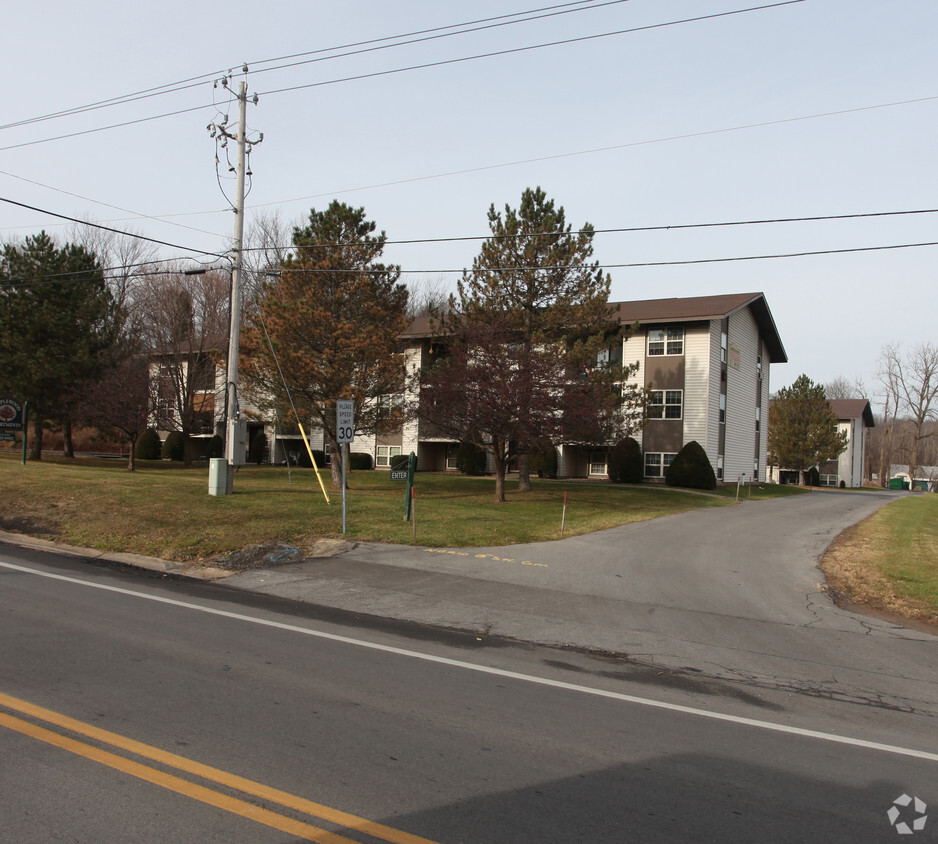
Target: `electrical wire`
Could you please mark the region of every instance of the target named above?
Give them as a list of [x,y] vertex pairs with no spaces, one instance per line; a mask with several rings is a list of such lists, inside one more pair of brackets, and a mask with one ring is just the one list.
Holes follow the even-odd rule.
[[222,254],[188,247],[152,238],[84,220],[33,206],[0,196],[0,201],[23,208],[65,220],[118,234],[130,238],[204,255],[208,255],[219,258],[224,258]]
[[[413,41],[397,41],[401,39],[463,27],[470,27],[510,18],[520,19],[433,36],[439,38],[469,33],[498,26],[520,23],[560,14],[590,10],[629,1],[625,0],[609,0],[603,3],[587,5],[592,0],[578,0],[578,2],[567,3],[455,24],[327,48],[323,48],[270,59],[265,59],[244,63],[248,67],[343,50],[390,41],[398,42],[379,47],[375,46],[371,50],[385,49],[413,44],[430,38],[420,38]],[[233,73],[231,69],[200,75],[67,109],[0,125],[0,131],[134,102],[198,87],[215,77]],[[310,61],[318,61],[346,57],[368,50],[359,50],[320,58]],[[265,72],[297,66],[307,62],[298,62],[277,67],[261,68],[253,72]],[[547,15],[537,14],[555,9],[564,9]],[[565,9],[570,6],[579,8]]]
[[696,22],[767,10],[805,2],[805,0],[782,0],[776,3],[652,24],[620,30],[611,31],[515,48],[510,48],[451,59],[447,59],[382,71],[378,71],[335,79],[269,90],[260,94],[260,97],[358,80],[369,79],[417,70],[432,68],[489,58],[590,41],[611,37]]
[[[653,267],[692,265],[830,255],[895,250],[911,248],[938,246],[938,241],[873,246],[784,253],[651,262],[609,263],[595,263],[583,266],[589,271]],[[296,274],[361,274],[366,271],[359,269],[322,269],[292,267],[288,269],[268,272],[267,275],[279,275],[285,272]],[[528,266],[521,265],[506,267],[487,267],[479,273],[495,273],[533,271],[547,271],[570,268],[564,265],[552,266]],[[434,274],[439,275],[448,275],[470,273],[474,272],[465,268],[459,269],[442,269],[408,270],[397,267],[401,276]],[[386,267],[385,272],[392,267]]]
[[[630,233],[760,225],[788,223],[830,221],[920,215],[938,213],[938,208],[892,211],[863,212],[835,215],[821,215],[694,223],[637,226],[596,229],[585,229],[562,233],[566,235]],[[385,240],[383,245],[413,245],[417,244],[506,240],[543,237],[557,237],[557,232],[523,233],[512,235],[482,235],[392,240]],[[258,247],[245,247],[242,252],[263,251],[271,249],[286,250],[296,248],[293,244],[285,245]],[[339,243],[325,243],[301,247],[304,249],[331,248],[347,245]]]
[[131,219],[144,219],[156,222],[162,222],[198,233],[219,237],[217,233],[174,222],[161,217],[144,214],[125,208],[93,199],[89,197],[49,185],[5,171],[0,170],[0,174],[30,184],[104,207],[134,215]]
[[[330,85],[391,75],[525,52],[655,29],[773,9],[805,2],[807,0],[781,0],[775,3],[701,16],[572,38],[517,48],[513,48],[391,69],[274,89],[261,93],[261,97]],[[0,147],[0,152],[67,139],[193,112],[207,108],[211,104],[205,104],[104,126]]]

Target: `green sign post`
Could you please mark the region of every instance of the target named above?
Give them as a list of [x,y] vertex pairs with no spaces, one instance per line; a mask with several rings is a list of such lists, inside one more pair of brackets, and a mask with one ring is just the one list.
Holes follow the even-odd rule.
[[417,460],[415,453],[411,451],[409,457],[406,470],[406,479],[404,513],[404,521],[410,521],[413,495],[412,491]]

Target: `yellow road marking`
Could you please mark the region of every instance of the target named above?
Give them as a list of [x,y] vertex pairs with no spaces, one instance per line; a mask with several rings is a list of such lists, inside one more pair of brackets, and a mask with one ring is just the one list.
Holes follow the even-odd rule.
[[[0,693],[0,705],[34,718],[176,769],[242,792],[394,844],[435,844],[430,840],[361,818],[151,746],[10,696]],[[9,728],[201,801],[312,841],[334,844],[348,844],[351,839],[302,823],[141,764],[10,716],[0,712],[0,724]]]

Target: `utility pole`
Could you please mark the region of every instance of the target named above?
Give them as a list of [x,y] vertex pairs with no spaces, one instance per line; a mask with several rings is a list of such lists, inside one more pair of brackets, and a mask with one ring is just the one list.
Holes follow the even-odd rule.
[[[249,141],[246,136],[247,80],[240,82],[237,98],[239,109],[237,134],[231,134],[227,128],[227,114],[220,124],[212,123],[207,127],[212,137],[221,140],[221,146],[226,149],[228,140],[236,141],[237,147],[234,167],[236,177],[235,201],[231,203],[235,215],[232,250],[232,260],[230,300],[230,319],[225,392],[226,417],[225,424],[225,460],[227,464],[225,487],[225,494],[231,494],[233,490],[234,467],[245,463],[246,439],[246,422],[241,419],[238,392],[238,374],[241,310],[242,243],[243,239],[246,159],[252,148],[263,140],[263,133],[255,141]],[[223,77],[221,83],[224,88],[229,88],[229,77]],[[255,105],[258,100],[256,92],[251,100]],[[247,74],[249,68],[245,64],[242,71]],[[214,484],[210,478],[210,494]]]

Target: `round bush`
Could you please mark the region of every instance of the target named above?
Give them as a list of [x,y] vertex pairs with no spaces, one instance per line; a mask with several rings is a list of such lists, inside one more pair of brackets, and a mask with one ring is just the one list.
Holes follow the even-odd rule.
[[391,470],[399,470],[408,468],[409,458],[409,454],[398,454],[390,457],[389,464]]
[[481,475],[485,474],[487,462],[485,451],[477,445],[467,442],[459,445],[456,452],[456,465],[458,470],[462,473],[468,475]]
[[665,477],[667,485],[672,486],[696,489],[716,489],[716,478],[708,457],[697,441],[691,441],[682,448],[668,468]]
[[142,460],[158,460],[161,456],[161,441],[156,431],[152,429],[147,429],[137,440],[135,446],[135,459]]
[[629,437],[618,442],[609,452],[607,459],[607,470],[611,481],[617,483],[642,483],[644,476],[644,466],[641,448],[635,438]]
[[349,456],[349,470],[369,470],[373,468],[373,463],[372,456],[367,453],[352,452]]
[[224,456],[224,439],[220,434],[216,434],[211,437],[209,444],[209,458],[220,458]]
[[184,460],[185,452],[185,439],[182,433],[177,431],[173,431],[168,434],[162,445],[162,456],[163,460],[180,461]]

